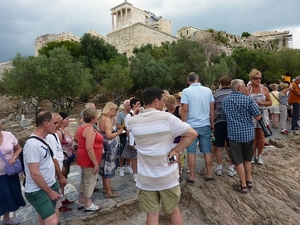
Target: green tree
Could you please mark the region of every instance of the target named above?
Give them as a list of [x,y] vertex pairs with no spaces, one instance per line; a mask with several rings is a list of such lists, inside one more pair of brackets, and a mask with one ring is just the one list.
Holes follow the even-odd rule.
[[88,68],[93,72],[93,70],[96,66],[104,61],[108,62],[111,59],[116,57],[120,55],[117,50],[114,46],[108,43],[107,43],[101,38],[90,35],[92,34],[85,33],[81,39],[80,38],[81,50],[83,55],[80,56],[80,61],[84,63],[84,65]]
[[74,58],[78,59],[80,55],[82,55],[83,54],[80,47],[80,43],[79,42],[66,40],[67,41],[55,41],[47,43],[46,46],[42,47],[39,51],[38,49],[39,54],[43,55],[44,53],[48,58],[49,56],[49,51],[54,49],[55,48],[59,48],[64,46],[70,53]]
[[241,38],[242,37],[246,37],[246,38],[252,35],[248,32],[242,32]]
[[72,57],[65,47],[61,47],[49,51],[49,58],[45,55],[40,55],[37,57],[28,57],[18,54],[13,60],[13,68],[4,72],[3,77],[1,82],[1,86],[5,87],[5,93],[12,96],[19,96],[24,99],[29,100],[33,98],[37,104],[35,106],[37,109],[39,101],[47,99],[51,101],[55,107],[58,106],[61,108],[68,107],[73,107],[67,99],[68,98],[74,98],[91,90],[91,76],[88,69],[84,68],[82,63],[78,62],[74,62]]
[[133,87],[130,91],[138,96],[141,96],[141,92],[148,87],[155,86],[159,87],[163,89],[168,89],[173,86],[174,82],[171,76],[169,76],[169,70],[166,64],[161,60],[156,60],[151,56],[144,53],[137,53],[135,57],[130,57],[130,75],[133,82]]

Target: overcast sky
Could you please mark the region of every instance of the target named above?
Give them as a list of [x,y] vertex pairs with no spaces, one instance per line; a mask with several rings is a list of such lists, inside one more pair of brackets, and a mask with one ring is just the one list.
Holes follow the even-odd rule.
[[[95,30],[100,34],[105,35],[111,31],[111,20],[110,9],[124,2],[124,0],[0,0],[0,62],[5,62],[11,60],[18,52],[24,55],[34,55],[34,45],[36,37],[46,34],[58,34],[64,32],[70,32],[80,37],[91,29]],[[174,36],[181,27],[190,25],[202,29],[212,28],[215,30],[221,30],[240,36],[243,31],[251,32],[275,30],[279,31],[288,30],[293,34],[293,48],[300,48],[300,0],[286,0],[284,1],[272,0],[164,0],[127,0],[135,7],[155,13],[156,15],[172,21],[173,31]]]

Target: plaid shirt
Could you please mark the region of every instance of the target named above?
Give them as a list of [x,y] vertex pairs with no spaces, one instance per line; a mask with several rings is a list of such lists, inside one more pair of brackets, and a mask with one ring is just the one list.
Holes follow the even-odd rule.
[[223,99],[222,104],[222,110],[223,118],[227,120],[228,138],[233,141],[238,142],[248,142],[254,139],[254,127],[253,123],[252,118],[261,114],[259,109],[257,105],[252,98],[249,97],[238,91],[235,91]]

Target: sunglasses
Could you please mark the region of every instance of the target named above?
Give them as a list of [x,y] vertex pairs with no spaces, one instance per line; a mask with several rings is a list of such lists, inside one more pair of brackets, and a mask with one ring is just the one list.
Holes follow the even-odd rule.
[[258,77],[254,78],[251,79],[255,80],[261,80],[263,78],[261,77]]

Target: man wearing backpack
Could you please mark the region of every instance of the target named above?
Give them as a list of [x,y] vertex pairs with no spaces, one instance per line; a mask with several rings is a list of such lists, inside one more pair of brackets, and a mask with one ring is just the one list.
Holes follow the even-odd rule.
[[59,192],[58,194],[59,187],[55,177],[55,167],[52,159],[54,154],[45,139],[48,134],[54,133],[58,122],[52,115],[51,111],[43,111],[38,114],[36,118],[36,128],[30,138],[26,142],[23,149],[24,164],[26,176],[25,191],[25,195],[30,204],[33,206],[38,213],[38,224],[42,224],[57,225],[59,220],[55,212],[56,201],[60,200]]

